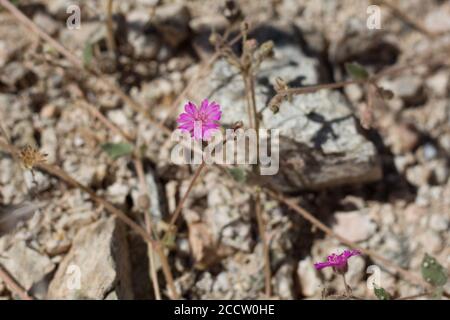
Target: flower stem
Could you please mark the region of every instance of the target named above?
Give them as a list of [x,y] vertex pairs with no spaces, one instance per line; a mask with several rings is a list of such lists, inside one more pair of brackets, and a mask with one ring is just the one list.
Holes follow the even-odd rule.
[[345,289],[346,295],[347,297],[351,297],[352,296],[352,292],[351,288],[347,283],[345,276],[344,272],[343,274],[342,272],[341,274],[343,281]]
[[187,190],[172,215],[169,226],[169,231],[173,228],[180,214],[184,204],[195,183],[206,164],[202,159],[202,162],[198,168],[197,168],[193,177],[189,185]]
[[[250,68],[244,68],[242,74],[244,82],[247,102],[247,110],[249,118],[249,122],[252,129],[256,130],[256,163],[252,169],[255,176],[260,176],[259,155],[259,116],[257,111],[255,94],[254,77],[251,66]],[[257,187],[253,197],[255,206],[255,214],[258,226],[259,235],[263,245],[264,268],[265,282],[265,293],[267,297],[271,297],[272,293],[271,282],[270,248],[266,234],[266,228],[262,214],[261,207],[261,190]]]

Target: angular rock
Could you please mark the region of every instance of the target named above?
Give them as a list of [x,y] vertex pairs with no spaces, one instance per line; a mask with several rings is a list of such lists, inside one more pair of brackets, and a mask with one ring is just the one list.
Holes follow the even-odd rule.
[[4,67],[8,62],[14,58],[17,58],[19,54],[23,53],[22,48],[29,44],[31,39],[30,37],[24,37],[24,29],[18,25],[17,20],[11,15],[7,14],[3,11],[0,17],[0,24],[3,28],[0,28],[0,67]]
[[31,70],[27,69],[24,65],[18,62],[12,62],[5,67],[2,71],[0,77],[0,82],[4,83],[12,88],[21,89],[27,88],[33,85],[37,80],[36,74]]
[[320,292],[321,281],[318,276],[316,271],[314,268],[312,258],[308,257],[300,261],[298,265],[297,272],[300,283],[301,290],[302,294],[306,297],[310,297],[316,295]]
[[352,212],[340,212],[335,214],[336,223],[333,227],[333,231],[339,235],[351,241],[356,242],[367,240],[367,239],[374,234],[377,228],[376,224],[370,218],[366,213],[359,211],[354,211]]
[[40,283],[50,272],[52,272],[55,266],[48,257],[28,247],[24,241],[16,242],[6,251],[0,255],[0,262],[13,277],[22,285],[24,289],[29,290],[35,285]]
[[[362,183],[379,179],[381,174],[374,146],[358,133],[351,107],[342,94],[336,91],[322,90],[316,93],[294,96],[291,102],[285,101],[281,104],[279,112],[275,114],[266,106],[275,93],[273,87],[277,77],[281,77],[292,87],[316,84],[320,82],[320,66],[317,60],[304,54],[299,45],[283,31],[274,28],[266,31],[259,42],[272,38],[275,42],[275,56],[273,60],[264,61],[256,75],[256,101],[257,109],[262,111],[261,127],[268,129],[278,128],[280,132],[280,171],[274,176],[264,176],[283,191],[295,191],[301,189],[316,189],[354,183]],[[248,124],[244,85],[241,75],[226,60],[219,60],[213,66],[207,81],[200,83],[191,92],[197,103],[206,97],[221,104],[223,110],[221,123],[229,126],[238,121]]]
[[83,22],[82,27],[78,30],[71,30],[67,28],[60,29],[60,39],[63,45],[67,48],[71,50],[83,50],[89,44],[93,44],[97,43],[101,40],[106,38],[107,31],[104,23],[93,21],[95,22]]
[[450,29],[450,7],[447,2],[447,7],[445,8],[440,7],[439,9],[436,9],[427,14],[425,18],[425,27],[432,32],[448,32]]
[[[18,204],[12,205],[0,205],[0,236],[10,232],[21,222],[30,219],[39,209],[45,205],[44,203],[33,202],[27,201]],[[0,195],[2,195],[1,191]]]
[[382,87],[392,91],[396,97],[403,99],[407,105],[417,105],[423,102],[425,98],[423,88],[423,81],[421,77],[414,75],[406,75],[398,77],[392,80],[387,80],[382,82]]
[[429,227],[433,230],[439,232],[448,231],[450,226],[450,220],[448,216],[436,214],[433,214],[429,219]]
[[157,7],[154,18],[154,24],[166,42],[173,47],[176,47],[186,40],[189,34],[189,29],[190,13],[187,7],[181,4],[174,3]]
[[411,125],[405,124],[392,124],[392,126],[388,127],[387,132],[386,144],[390,146],[394,154],[399,154],[408,152],[413,150],[418,144],[420,140],[419,133]]
[[49,34],[49,35],[54,36],[62,26],[61,26],[50,16],[46,14],[42,13],[38,13],[33,17],[33,21],[42,29]]
[[59,266],[54,278],[51,282],[48,293],[48,298],[53,299],[104,299],[108,298],[125,299],[133,299],[133,294],[131,287],[128,247],[124,227],[115,217],[99,220],[99,221],[79,231],[74,240],[71,249]]
[[436,95],[441,96],[445,96],[448,91],[448,87],[450,82],[450,77],[447,71],[440,71],[435,74],[427,79],[426,84]]
[[264,265],[261,260],[262,254],[262,246],[258,245],[255,249],[255,253],[247,254],[240,253],[223,261],[222,263],[224,271],[219,274],[215,280],[209,278],[209,271],[202,274],[203,278],[198,281],[193,289],[196,294],[196,298],[209,299],[256,299],[261,297],[261,293],[264,288]]
[[282,299],[286,299],[291,300],[295,298],[295,293],[293,280],[294,268],[293,264],[284,264],[278,270],[274,277],[275,283],[275,291],[278,297]]

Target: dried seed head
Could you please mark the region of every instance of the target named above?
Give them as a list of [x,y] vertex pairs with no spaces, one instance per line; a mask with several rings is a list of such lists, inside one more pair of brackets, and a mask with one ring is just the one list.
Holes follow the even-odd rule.
[[243,33],[247,33],[249,29],[249,25],[247,21],[243,21],[241,24],[241,32]]
[[142,195],[139,195],[137,201],[137,205],[140,210],[145,211],[149,209],[150,207],[150,200],[148,196],[149,195],[144,194],[140,194]]
[[284,98],[280,95],[275,95],[270,101],[268,106],[271,111],[275,114],[279,112],[281,103],[282,103],[283,99]]
[[246,40],[244,44],[245,48],[243,49],[247,51],[245,52],[254,52],[256,50],[257,46],[257,41],[254,39],[248,39],[250,40]]
[[279,105],[275,104],[271,104],[273,105],[270,105],[270,109],[274,114],[278,113],[280,108]]
[[208,39],[210,44],[214,46],[218,43],[219,37],[217,33],[216,32],[212,32]]
[[33,169],[34,166],[40,163],[44,163],[46,160],[47,154],[43,153],[29,145],[25,146],[20,152],[19,157],[24,167],[29,170]]

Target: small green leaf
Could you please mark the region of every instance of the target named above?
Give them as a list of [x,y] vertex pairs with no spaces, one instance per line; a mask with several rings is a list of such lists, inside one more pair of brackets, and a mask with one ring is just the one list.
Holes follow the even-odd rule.
[[435,258],[434,258],[426,253],[422,261],[421,267],[422,277],[429,283],[434,286],[443,286],[446,284],[448,276],[446,271],[443,266],[438,263]]
[[110,157],[114,159],[114,160],[123,156],[131,154],[133,151],[133,145],[132,145],[128,143],[103,143],[101,147]]
[[347,73],[350,74],[353,79],[358,80],[363,80],[368,78],[369,76],[369,74],[363,66],[357,63],[346,63],[345,66]]
[[93,57],[93,47],[92,43],[88,42],[86,42],[83,51],[83,63],[85,66],[89,66],[91,64]]
[[247,178],[247,174],[246,173],[243,169],[239,168],[228,168],[229,172],[232,176],[234,180],[241,183],[245,182]]
[[379,300],[390,300],[391,298],[389,294],[385,289],[381,287],[376,287],[374,284],[374,293]]

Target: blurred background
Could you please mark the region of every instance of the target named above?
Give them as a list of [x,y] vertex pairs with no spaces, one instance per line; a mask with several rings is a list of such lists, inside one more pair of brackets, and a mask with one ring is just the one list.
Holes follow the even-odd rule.
[[[313,264],[352,245],[368,250],[348,261],[347,282],[358,299],[377,299],[370,285],[376,275],[378,284],[395,297],[424,293],[421,264],[426,253],[437,259],[446,275],[450,266],[449,228],[450,208],[449,158],[450,150],[450,96],[449,91],[450,1],[281,0],[241,1],[204,0],[180,1],[136,0],[130,1],[0,0],[0,299],[164,299],[178,297],[189,299],[320,299],[342,294],[345,290],[342,280],[331,269],[315,270]],[[215,166],[175,165],[169,156],[175,143],[169,138],[186,101],[214,100],[222,106],[224,128],[240,120],[248,128],[246,89],[243,74],[230,60],[230,51],[239,57],[244,50],[243,39],[256,39],[256,47],[273,40],[272,54],[253,70],[256,106],[263,129],[280,129],[280,170],[276,175],[252,180],[245,166]],[[276,93],[277,78],[281,78],[289,89],[341,82],[338,86],[282,99],[276,109],[268,106]],[[307,221],[297,206],[328,226],[330,233]],[[444,294],[450,292],[449,283],[442,286]],[[170,223],[179,206],[180,216]]]

